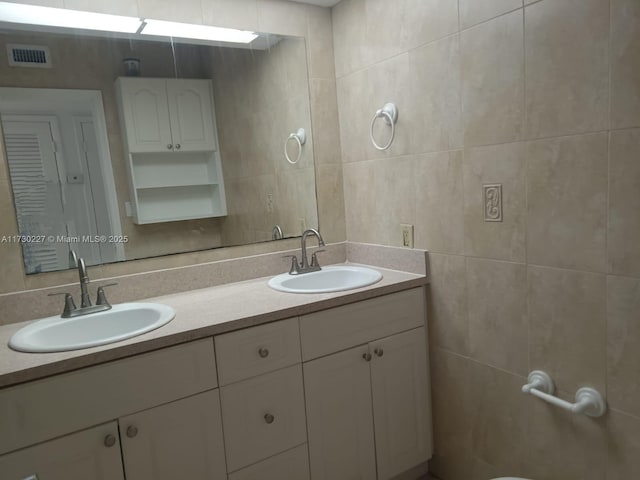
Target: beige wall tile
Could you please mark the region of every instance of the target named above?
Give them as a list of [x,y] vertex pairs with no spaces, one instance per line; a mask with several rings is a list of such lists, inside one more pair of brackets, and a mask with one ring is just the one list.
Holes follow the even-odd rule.
[[414,181],[416,207],[415,246],[437,253],[462,254],[464,247],[464,214],[462,164],[462,151],[453,151],[444,153],[426,154],[417,156]]
[[201,0],[201,5],[204,24],[244,30],[250,30],[254,31],[258,29],[257,0]]
[[331,9],[332,13],[333,36],[336,77],[340,78],[363,68],[369,64],[368,52],[366,41],[366,7],[365,0],[343,0]]
[[438,348],[432,348],[430,357],[431,365],[432,384],[438,388],[432,388],[432,407],[434,443],[434,455],[430,462],[430,471],[443,479],[450,480],[469,480],[470,476],[472,459],[471,442],[471,423],[472,405],[468,400],[470,396],[470,363],[467,359]]
[[[521,475],[538,480],[601,480],[605,478],[607,459],[605,422],[602,418],[596,419],[578,415],[559,409],[531,396],[521,395],[528,406],[525,412],[528,421],[528,437],[525,443],[527,452],[526,457],[526,471]],[[574,401],[573,392],[569,394],[561,394],[565,400]]]
[[283,35],[305,36],[307,32],[307,12],[310,7],[307,5],[294,3],[283,0],[257,0],[258,18],[258,27],[259,31]]
[[430,341],[432,345],[463,355],[468,355],[469,349],[469,328],[467,302],[467,290],[465,260],[463,256],[444,255],[429,253],[430,284],[428,290],[428,297],[427,304],[428,312]]
[[309,59],[309,74],[310,78],[321,78],[335,80],[335,70],[333,40],[333,31],[331,21],[331,10],[327,8],[318,8],[309,9],[307,16],[308,20],[306,37],[307,39],[307,48]]
[[608,233],[608,251],[609,271],[613,273],[640,276],[640,163],[639,159],[640,145],[640,130],[626,130],[622,131],[611,132],[610,141],[609,192]]
[[529,263],[605,272],[606,260],[607,144],[607,134],[587,135],[544,140],[529,143],[527,150],[527,193],[528,201],[527,224],[527,255]]
[[472,401],[472,437],[474,455],[483,461],[491,465],[505,467],[513,474],[522,473],[526,452],[528,418],[526,414],[526,398],[521,391],[524,378],[475,362],[470,362],[469,368],[471,388],[469,397]]
[[515,141],[520,139],[524,116],[524,58],[522,9],[461,32],[462,96],[466,146],[500,143]]
[[[410,150],[410,142],[413,131],[412,126],[414,100],[412,99],[408,88],[410,72],[409,65],[409,54],[405,53],[337,80],[342,153],[344,162],[360,161],[367,159],[397,156],[407,154]],[[394,102],[399,110],[395,138],[390,148],[383,152],[377,151],[372,144],[370,139],[371,123],[374,113],[388,102]],[[374,135],[379,144],[386,143],[390,134],[390,127],[380,118],[374,130]]]
[[529,266],[528,272],[529,333],[530,370],[545,370],[553,379],[557,388],[567,392],[574,392],[581,386],[591,386],[604,393],[606,372],[605,362],[606,354],[606,279],[604,275],[566,270]]
[[608,124],[609,84],[608,80],[609,0],[547,0],[525,7],[526,86],[526,138],[534,138],[603,130]]
[[138,0],[138,12],[141,17],[178,22],[199,24],[203,24],[203,17],[201,0],[182,0],[179,2],[172,0]]
[[412,112],[415,116],[409,126],[413,132],[421,132],[411,137],[411,150],[416,153],[447,150],[461,147],[463,143],[463,135],[461,110],[459,36],[455,35],[418,48],[409,52],[410,74],[410,89],[412,98],[416,99]]
[[341,151],[340,124],[338,110],[337,100],[336,84],[334,79],[323,79],[315,78],[310,80],[311,114],[314,144],[314,154],[316,165],[335,164],[342,164]]
[[638,322],[638,313],[640,309],[640,279],[636,279],[613,276],[608,276],[607,281],[607,376],[608,384],[607,393],[609,406],[640,417],[640,351],[640,322]]
[[[521,262],[525,262],[526,212],[526,190],[525,143],[512,143],[493,146],[465,149],[463,166],[464,180],[465,223],[464,227],[465,237],[464,250],[466,255],[476,256]],[[502,198],[503,218],[502,222],[484,222],[485,214],[483,184],[502,184]]]
[[374,161],[345,164],[343,168],[345,205],[345,213],[347,229],[347,240],[366,243],[374,243],[376,214],[375,209],[375,191],[371,187],[374,183]]
[[336,80],[338,112],[341,143],[341,154],[343,163],[365,160],[369,139],[369,125],[363,119],[367,110],[368,84],[368,73],[365,69]]
[[316,165],[316,172],[318,214],[320,225],[320,230],[326,243],[330,243],[346,241],[345,207],[343,191],[343,178],[342,165]]
[[94,12],[128,16],[138,16],[138,7],[137,2],[128,0],[64,0],[64,8],[83,11],[90,11]]
[[612,15],[611,24],[611,128],[617,128],[633,126],[640,126],[640,2],[633,0],[611,0],[611,11]]
[[498,16],[505,13],[522,7],[522,0],[459,0],[460,27],[464,29],[476,24]]
[[606,476],[607,480],[626,480],[634,478],[640,478],[640,419],[622,414],[618,412],[610,412],[607,417],[608,437],[608,459]]
[[456,2],[448,0],[396,0],[392,3],[385,0],[344,0],[333,7],[332,12],[335,45],[341,45],[336,50],[335,61],[338,78],[424,44],[452,34],[458,31],[458,14]]
[[466,258],[466,269],[469,312],[469,356],[479,361],[525,377],[528,373],[528,335],[527,302],[527,278],[526,265],[474,258]]

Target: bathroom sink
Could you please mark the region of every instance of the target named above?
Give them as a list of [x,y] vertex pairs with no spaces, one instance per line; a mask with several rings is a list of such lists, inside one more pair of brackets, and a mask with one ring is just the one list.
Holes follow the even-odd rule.
[[269,280],[268,285],[275,290],[292,293],[323,293],[350,290],[370,285],[375,283],[382,279],[382,274],[375,270],[369,268],[356,266],[328,266],[319,271],[308,273],[295,275],[285,274],[279,275]]
[[26,352],[57,352],[81,349],[112,343],[140,335],[165,325],[175,317],[175,311],[169,306],[153,303],[125,303],[112,306],[110,310],[69,318],[63,318],[59,315],[38,320],[22,328],[11,337],[8,345],[14,350]]

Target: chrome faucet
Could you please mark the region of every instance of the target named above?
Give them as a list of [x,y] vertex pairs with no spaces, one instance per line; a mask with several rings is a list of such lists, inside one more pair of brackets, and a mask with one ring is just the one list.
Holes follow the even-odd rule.
[[272,231],[272,240],[276,240],[283,239],[283,232],[281,228],[277,223],[273,228]]
[[[66,292],[49,294],[49,296],[60,295],[65,295],[65,303],[63,312],[61,315],[62,318],[68,318],[85,315],[102,311],[108,310],[112,308],[107,299],[104,290],[105,287],[116,285],[116,283],[111,283],[98,287],[97,294],[96,305],[92,306],[88,290],[90,281],[84,259],[80,257],[76,257],[74,251],[74,255],[78,270],[81,293],[81,306],[77,309],[71,293]],[[70,253],[70,264],[72,260]]]
[[311,263],[309,263],[307,255],[306,244],[307,238],[312,235],[317,236],[319,247],[324,247],[325,243],[319,231],[312,229],[308,229],[303,232],[301,239],[301,265],[299,265],[295,255],[288,255],[285,257],[291,257],[292,261],[289,274],[292,275],[302,274],[322,270],[317,259],[317,253],[323,252],[325,250],[317,250],[312,254]]
[[81,308],[87,308],[92,306],[88,291],[88,287],[90,280],[88,276],[84,259],[79,257],[77,261],[80,287],[81,291]]

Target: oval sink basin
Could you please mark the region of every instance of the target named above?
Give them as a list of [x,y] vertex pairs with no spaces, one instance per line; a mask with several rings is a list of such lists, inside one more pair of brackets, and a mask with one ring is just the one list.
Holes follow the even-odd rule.
[[292,293],[323,293],[350,290],[374,284],[382,279],[382,274],[375,270],[369,268],[356,266],[329,266],[321,268],[322,270],[314,272],[296,275],[284,274],[279,275],[269,280],[268,285],[275,290]]
[[38,320],[22,328],[11,337],[8,345],[15,350],[25,352],[56,352],[74,350],[109,344],[143,334],[167,324],[175,317],[175,311],[170,307],[165,305],[152,303],[122,303],[114,306],[109,310],[71,318],[63,318],[59,315]]

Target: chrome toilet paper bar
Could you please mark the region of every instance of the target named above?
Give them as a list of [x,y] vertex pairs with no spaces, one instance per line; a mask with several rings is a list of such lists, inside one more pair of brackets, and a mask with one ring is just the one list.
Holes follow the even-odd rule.
[[528,383],[522,387],[523,393],[532,395],[554,405],[577,414],[582,414],[593,417],[600,417],[607,411],[606,402],[601,393],[594,389],[589,387],[585,387],[578,389],[575,395],[575,403],[571,403],[553,395],[556,387],[548,374],[539,370],[531,372],[528,377]]

